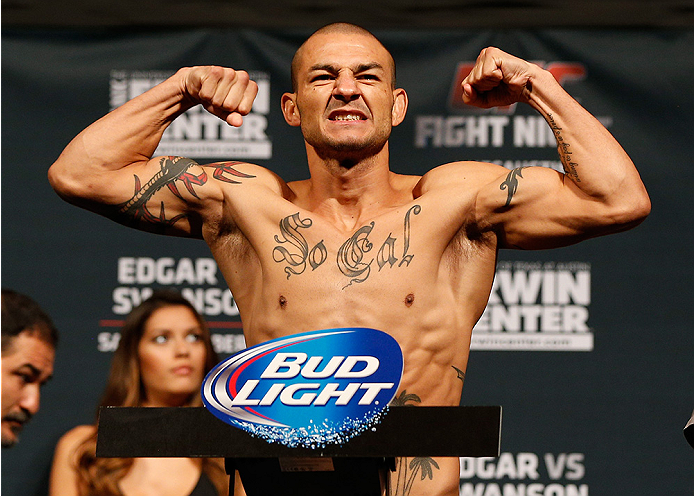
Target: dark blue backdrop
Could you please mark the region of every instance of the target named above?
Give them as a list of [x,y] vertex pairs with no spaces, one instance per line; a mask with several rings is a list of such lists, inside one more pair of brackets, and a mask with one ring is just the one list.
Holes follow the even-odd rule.
[[[410,114],[392,137],[392,167],[396,172],[420,174],[440,163],[464,159],[492,160],[510,167],[532,164],[558,167],[557,152],[531,110],[521,107],[485,113],[461,109],[454,90],[458,76],[484,46],[493,45],[551,69],[568,91],[608,126],[637,164],[653,200],[653,214],[635,230],[548,252],[503,252],[489,311],[476,330],[462,404],[503,404],[502,456],[497,460],[465,460],[460,494],[637,495],[694,493],[694,454],[681,432],[694,407],[691,316],[693,271],[689,251],[692,240],[691,146],[694,124],[694,31],[449,31],[377,31],[398,62],[398,83],[410,93]],[[232,301],[204,243],[135,232],[62,202],[49,187],[45,172],[69,140],[89,123],[183,65],[215,64],[250,70],[263,83],[253,129],[230,136],[200,114],[187,115],[167,142],[197,159],[238,158],[266,165],[288,180],[307,177],[300,131],[286,126],[279,111],[279,97],[289,86],[289,60],[308,31],[190,30],[139,32],[36,31],[4,29],[2,35],[2,284],[33,296],[52,314],[62,334],[53,381],[45,388],[41,411],[24,432],[20,446],[2,453],[2,490],[7,496],[44,495],[53,448],[60,435],[76,424],[91,422],[105,380],[120,320],[155,285],[176,285],[195,301],[211,324],[222,357],[242,347],[241,326]]]

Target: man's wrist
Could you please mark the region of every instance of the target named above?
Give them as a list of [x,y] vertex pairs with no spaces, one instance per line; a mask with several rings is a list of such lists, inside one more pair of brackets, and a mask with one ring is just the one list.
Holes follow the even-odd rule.
[[173,84],[176,89],[179,96],[182,101],[192,100],[188,86],[188,76],[191,70],[191,67],[184,67],[177,70],[175,74],[169,79]]
[[526,91],[527,103],[536,110],[545,115],[552,104],[563,97],[568,97],[568,95],[550,72],[535,65],[537,70],[533,71],[529,78],[526,87]]

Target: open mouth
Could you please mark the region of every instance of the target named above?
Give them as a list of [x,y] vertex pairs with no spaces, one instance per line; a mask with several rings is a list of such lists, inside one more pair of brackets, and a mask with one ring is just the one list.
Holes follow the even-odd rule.
[[334,112],[329,115],[329,120],[341,122],[358,121],[366,120],[366,116],[360,112],[353,112],[342,111],[340,112]]

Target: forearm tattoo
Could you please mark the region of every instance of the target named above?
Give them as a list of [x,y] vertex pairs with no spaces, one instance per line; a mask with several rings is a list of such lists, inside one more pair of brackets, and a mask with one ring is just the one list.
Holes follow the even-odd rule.
[[[190,167],[198,165],[194,160],[181,157],[163,157],[160,161],[160,169],[143,186],[139,177],[134,174],[135,190],[133,197],[126,202],[117,206],[111,217],[124,224],[132,226],[138,226],[142,223],[149,224],[162,231],[172,226],[188,215],[184,213],[167,219],[165,208],[165,202],[161,202],[158,216],[149,210],[148,204],[155,194],[164,187],[168,188],[176,197],[183,199],[176,183],[182,184],[191,196],[199,198],[195,188],[202,186],[208,182],[208,176],[204,169],[197,175],[189,172]],[[227,176],[242,178],[251,178],[255,176],[242,173],[234,169],[232,166],[241,162],[220,162],[208,165],[213,169],[213,178],[228,183],[238,184],[241,183]]]
[[560,159],[564,167],[565,173],[571,177],[575,182],[581,182],[581,181],[578,175],[578,163],[573,161],[571,146],[569,143],[565,142],[562,133],[562,128],[558,126],[554,119],[552,114],[548,114],[547,118],[548,122],[557,142],[558,150],[560,157]]
[[507,175],[505,180],[500,184],[500,189],[503,190],[507,189],[507,200],[504,207],[508,207],[511,203],[512,199],[516,192],[518,187],[518,177],[522,178],[522,169],[526,167],[520,167],[515,169],[514,169]]
[[[403,222],[402,255],[398,252],[398,240],[391,231],[373,258],[368,256],[374,246],[370,236],[376,224],[374,221],[360,228],[340,246],[336,255],[337,268],[349,279],[343,289],[353,284],[366,281],[370,277],[373,260],[375,260],[379,271],[387,266],[409,266],[414,256],[410,251],[411,229],[411,216],[421,213],[421,205],[414,205],[406,212]],[[288,278],[304,273],[308,266],[315,270],[326,262],[328,253],[323,240],[311,247],[302,232],[311,227],[313,222],[309,218],[301,219],[298,212],[280,220],[279,224],[280,234],[273,237],[277,244],[273,249],[272,255],[275,262],[285,264],[284,270]]]

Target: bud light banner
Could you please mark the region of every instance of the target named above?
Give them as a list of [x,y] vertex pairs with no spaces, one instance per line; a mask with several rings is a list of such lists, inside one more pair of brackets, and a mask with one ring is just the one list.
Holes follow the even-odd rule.
[[276,339],[249,348],[226,359],[209,372],[202,385],[202,396],[205,406],[217,417],[258,437],[292,447],[320,447],[330,444],[341,444],[378,423],[389,403],[396,394],[403,372],[403,355],[397,342],[384,332],[368,328],[342,328],[309,332]]

